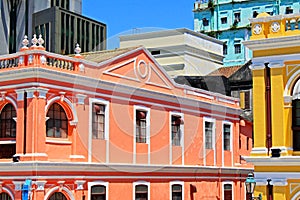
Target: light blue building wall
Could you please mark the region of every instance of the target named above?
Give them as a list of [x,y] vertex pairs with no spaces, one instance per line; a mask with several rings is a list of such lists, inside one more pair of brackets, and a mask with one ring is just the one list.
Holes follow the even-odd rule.
[[242,65],[250,59],[252,58],[252,53],[242,45],[242,41],[249,39],[251,32],[249,18],[253,18],[260,13],[265,12],[269,13],[271,15],[275,15],[299,13],[300,9],[300,5],[299,0],[247,0],[197,0],[194,5],[194,31],[205,33],[220,40],[224,41],[224,66]]

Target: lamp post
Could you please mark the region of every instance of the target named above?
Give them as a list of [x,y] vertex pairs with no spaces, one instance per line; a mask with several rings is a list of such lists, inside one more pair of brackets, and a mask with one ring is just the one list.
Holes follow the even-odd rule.
[[249,173],[247,178],[245,182],[246,190],[247,193],[251,195],[250,196],[249,200],[258,199],[258,200],[262,200],[262,197],[260,193],[258,197],[252,197],[253,192],[254,194],[255,185],[256,187],[256,182],[254,178],[254,174],[253,173]]

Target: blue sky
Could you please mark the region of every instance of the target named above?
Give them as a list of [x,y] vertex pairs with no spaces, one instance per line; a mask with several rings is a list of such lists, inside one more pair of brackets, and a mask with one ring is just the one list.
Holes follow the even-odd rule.
[[152,30],[170,29],[179,28],[186,28],[193,29],[193,12],[192,12],[194,0],[149,0],[147,1],[137,0],[82,0],[82,11],[83,15],[106,24],[107,28],[108,48],[113,48],[112,46],[117,45],[109,43],[115,43],[115,39],[121,34],[129,34],[142,32]]

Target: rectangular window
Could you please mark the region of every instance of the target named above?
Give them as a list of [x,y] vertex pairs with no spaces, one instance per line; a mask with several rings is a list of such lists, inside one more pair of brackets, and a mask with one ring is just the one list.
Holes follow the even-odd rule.
[[159,55],[160,54],[160,50],[154,50],[150,52],[152,53],[150,54],[155,55]]
[[252,17],[255,18],[257,17],[258,13],[257,11],[253,11]]
[[135,199],[138,200],[147,200],[148,198],[148,186],[146,185],[136,185],[135,188]]
[[172,145],[175,146],[181,146],[181,139],[182,135],[181,126],[183,124],[183,120],[182,120],[181,116],[178,116],[174,115],[171,117],[172,123],[171,121],[172,137]]
[[95,103],[93,105],[92,122],[92,138],[95,139],[105,139],[105,112],[106,106],[101,104]]
[[240,20],[240,12],[236,12],[235,14],[234,12],[234,22],[236,23],[240,22],[241,18]]
[[106,200],[106,187],[101,185],[95,185],[97,186],[92,186],[91,189],[91,199],[94,200],[94,199],[97,200]]
[[206,120],[205,125],[205,148],[208,149],[213,149],[213,140],[212,142],[213,138],[213,122],[207,122]]
[[228,46],[226,41],[223,45],[223,54],[226,55],[227,55],[228,51],[227,53],[228,49]]
[[236,54],[240,54],[241,52],[241,44],[234,44],[235,55]]
[[293,9],[290,7],[286,7],[286,14],[292,14],[293,13]]
[[177,184],[173,184],[175,185],[172,185],[172,200],[182,200],[182,185]]
[[222,17],[221,20],[221,24],[227,24],[227,17]]
[[209,21],[205,18],[202,19],[203,26],[208,26],[209,25]]
[[229,124],[224,124],[223,127],[223,146],[224,150],[229,150],[230,152],[231,148],[231,125]]
[[232,200],[232,185],[230,184],[224,184],[223,188],[224,192],[224,200]]
[[137,110],[136,111],[136,142],[139,143],[146,143],[147,137],[147,121],[146,119],[147,115],[147,111]]
[[251,91],[247,90],[249,91],[241,91],[240,94],[240,107],[243,109],[250,109],[251,107]]

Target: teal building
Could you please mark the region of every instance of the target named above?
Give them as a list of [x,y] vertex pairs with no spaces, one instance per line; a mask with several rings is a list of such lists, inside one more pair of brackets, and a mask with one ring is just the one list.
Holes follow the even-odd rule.
[[266,12],[271,15],[294,14],[299,12],[300,8],[300,4],[298,0],[197,0],[194,4],[194,31],[203,33],[216,38],[224,42],[223,49],[224,57],[224,66],[231,66],[242,65],[252,58],[252,54],[251,51],[243,46],[242,42],[249,39],[251,32],[249,18],[255,18],[259,13]]

